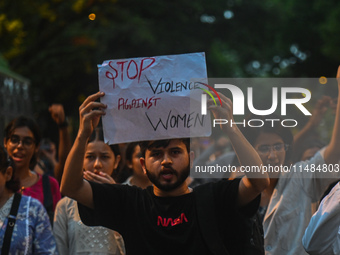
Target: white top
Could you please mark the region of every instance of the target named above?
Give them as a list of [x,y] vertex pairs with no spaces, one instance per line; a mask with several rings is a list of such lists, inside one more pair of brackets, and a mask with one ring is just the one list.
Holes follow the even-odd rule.
[[340,185],[338,182],[331,191],[328,196],[323,199],[317,212],[313,215],[302,239],[303,245],[309,254],[328,255],[340,254]]
[[79,255],[105,255],[103,254],[121,255],[125,254],[125,249],[123,239],[120,234],[112,230],[100,226],[96,227],[89,227],[83,224],[80,219],[77,202],[67,197],[65,197],[59,201],[57,205],[54,220],[53,231],[55,236],[59,253],[63,255],[71,254],[72,255],[76,254]]
[[[304,249],[301,242],[303,235],[312,215],[317,210],[318,202],[324,192],[331,182],[335,181],[335,179],[326,179],[326,174],[317,170],[313,172],[304,169],[308,169],[326,166],[324,160],[323,155],[324,149],[320,152],[317,152],[315,156],[310,160],[296,163],[290,172],[282,173],[274,190],[269,203],[263,222],[266,255],[275,255],[279,254],[290,255],[300,255],[307,254]],[[339,178],[340,172],[327,173],[327,177]]]

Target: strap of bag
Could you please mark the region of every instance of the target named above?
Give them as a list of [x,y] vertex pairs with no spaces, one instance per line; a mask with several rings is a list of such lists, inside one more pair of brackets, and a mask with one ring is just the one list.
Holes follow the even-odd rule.
[[22,197],[20,193],[15,193],[10,212],[4,238],[3,240],[3,244],[1,252],[1,254],[6,255],[9,253],[10,246],[11,240],[12,235],[15,223],[16,223],[16,219],[19,206],[21,198]]
[[43,203],[46,210],[50,219],[51,226],[53,223],[53,200],[51,188],[49,176],[46,174],[45,173],[42,177],[43,186],[44,202],[45,203]]
[[44,174],[42,177],[43,186],[44,200],[44,205],[47,210],[51,208],[53,208],[53,199],[51,189],[49,177],[47,174]]
[[201,231],[203,237],[210,251],[215,255],[229,255],[229,254],[222,242],[221,236],[220,236],[219,232],[215,218],[215,211],[212,186],[204,185],[207,188],[201,189],[201,186],[197,186],[194,190],[196,206],[197,216],[199,227]]

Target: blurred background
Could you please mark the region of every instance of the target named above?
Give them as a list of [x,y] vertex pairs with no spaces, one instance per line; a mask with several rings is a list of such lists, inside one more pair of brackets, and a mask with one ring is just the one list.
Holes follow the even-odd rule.
[[[335,77],[337,68],[340,63],[340,1],[330,0],[217,0],[213,1],[195,0],[175,0],[171,1],[157,0],[136,1],[132,0],[34,0],[24,1],[2,0],[0,6],[0,124],[2,131],[5,124],[19,113],[32,116],[38,120],[44,136],[54,137],[58,134],[47,110],[52,103],[62,103],[71,125],[76,131],[79,106],[88,95],[98,90],[97,64],[101,64],[104,60],[137,57],[144,57],[195,52],[206,52],[208,77],[311,77],[318,78],[322,76],[331,78]],[[335,90],[330,90],[331,95]]]

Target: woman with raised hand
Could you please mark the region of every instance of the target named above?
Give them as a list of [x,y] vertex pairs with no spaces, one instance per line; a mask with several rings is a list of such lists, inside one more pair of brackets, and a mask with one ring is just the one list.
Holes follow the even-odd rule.
[[[293,255],[307,255],[301,241],[310,220],[318,205],[319,199],[330,184],[334,181],[340,179],[340,174],[335,168],[339,166],[340,154],[340,104],[337,104],[336,111],[332,135],[328,144],[308,160],[298,162],[291,164],[293,136],[290,128],[278,124],[272,125],[271,122],[265,121],[264,118],[271,120],[278,120],[281,118],[275,115],[263,116],[250,116],[248,120],[256,118],[264,121],[264,125],[254,128],[249,125],[243,129],[244,135],[253,146],[259,155],[270,176],[270,184],[262,193],[259,212],[263,219],[264,239],[264,243],[266,255],[274,255],[278,254]],[[340,101],[340,65],[337,72],[338,85],[338,101]],[[329,253],[319,253],[322,254],[331,254]]]
[[[54,221],[54,226],[53,230],[55,235],[59,252],[64,255],[71,254],[107,254],[120,255],[125,254],[124,242],[120,234],[112,230],[102,227],[89,227],[83,224],[79,215],[78,206],[76,201],[65,196],[57,205]],[[89,140],[86,149],[83,162],[83,175],[85,179],[100,183],[115,183],[114,179],[110,176],[117,167],[120,160],[120,153],[118,145],[108,145],[104,143],[101,130],[96,129],[93,135]]]

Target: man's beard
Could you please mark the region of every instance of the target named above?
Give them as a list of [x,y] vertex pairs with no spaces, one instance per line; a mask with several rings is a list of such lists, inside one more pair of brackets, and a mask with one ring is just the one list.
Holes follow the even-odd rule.
[[163,191],[171,191],[182,185],[186,180],[189,175],[190,171],[190,163],[188,163],[187,167],[182,171],[178,173],[174,169],[170,167],[170,170],[171,168],[174,176],[175,174],[177,178],[176,182],[175,182],[171,184],[163,184],[158,180],[162,177],[157,177],[156,174],[151,173],[148,169],[145,169],[148,177],[151,182],[158,188]]

